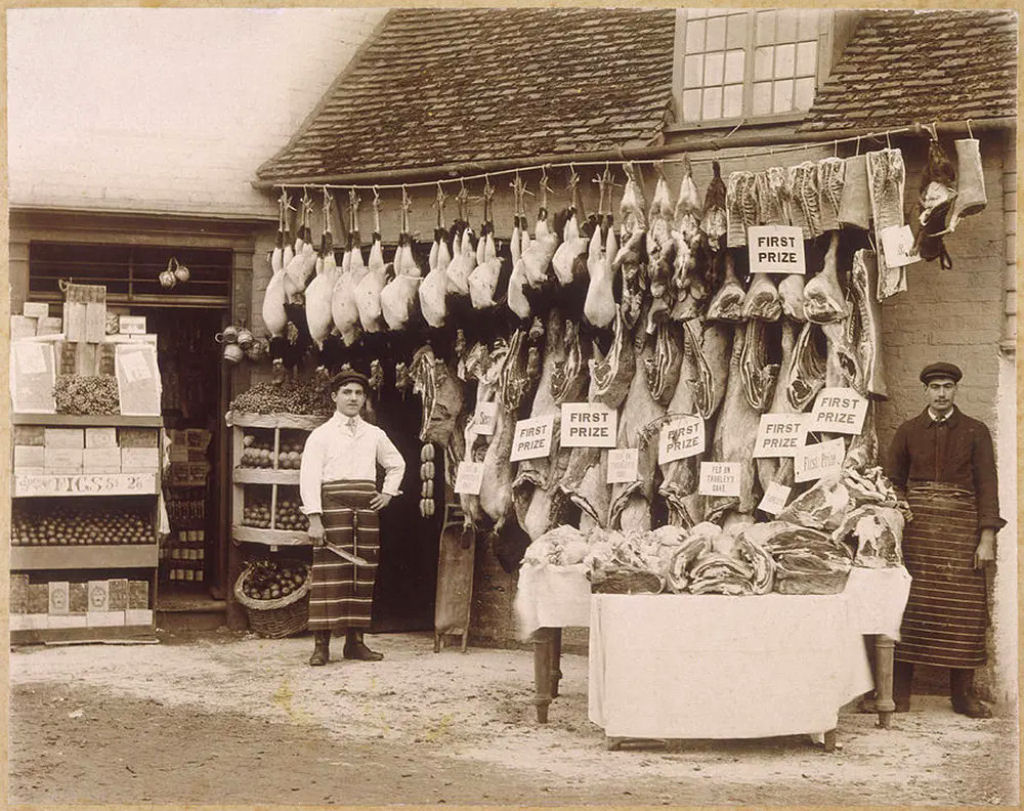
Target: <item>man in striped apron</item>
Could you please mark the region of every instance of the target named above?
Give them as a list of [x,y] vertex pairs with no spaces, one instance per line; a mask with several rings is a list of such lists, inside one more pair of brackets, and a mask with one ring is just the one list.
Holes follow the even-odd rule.
[[991,718],[991,710],[975,696],[973,688],[974,669],[986,663],[985,635],[988,617],[985,567],[995,561],[995,535],[1005,523],[999,516],[996,468],[991,437],[984,424],[963,414],[953,403],[962,371],[950,363],[933,363],[920,372],[929,406],[919,415],[903,423],[894,436],[885,472],[907,499],[914,515],[903,535],[903,556],[913,581],[895,653],[893,694],[897,713],[909,709],[914,664],[949,667],[953,710],[974,718]]
[[[368,379],[358,371],[344,370],[333,378],[332,387],[337,408],[335,415],[309,434],[300,465],[300,493],[304,511],[308,517],[313,560],[309,598],[309,625],[316,643],[308,664],[318,666],[329,662],[329,645],[332,633],[346,631],[343,657],[374,662],[384,657],[365,646],[362,631],[370,625],[379,547],[378,512],[398,494],[405,468],[404,459],[382,430],[359,417],[368,396]],[[383,485],[378,493],[376,486],[378,464],[384,471]]]

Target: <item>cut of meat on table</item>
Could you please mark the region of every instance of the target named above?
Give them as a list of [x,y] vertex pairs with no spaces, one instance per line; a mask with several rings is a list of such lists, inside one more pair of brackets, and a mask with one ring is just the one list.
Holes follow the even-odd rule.
[[[654,496],[654,478],[657,466],[658,444],[658,430],[666,409],[652,397],[644,374],[636,373],[620,413],[616,448],[638,448],[638,476],[633,482],[612,484],[611,501],[609,511],[609,525],[625,530],[650,530],[651,508]],[[654,359],[653,342],[649,340],[640,355],[640,365],[645,366]]]
[[794,348],[792,361],[788,369],[783,368],[787,398],[795,411],[803,411],[809,408],[819,390],[825,385],[827,344],[820,325],[808,321],[802,327]]
[[[770,362],[771,353],[768,346],[769,328],[766,322],[756,319],[752,319],[742,326],[744,330],[744,345],[740,368],[745,396],[750,407],[759,413],[767,410],[773,397],[780,368],[779,364]],[[771,334],[777,334],[777,328]]]
[[[792,457],[766,457],[755,459],[757,474],[762,490],[766,491],[770,483],[774,482],[790,488],[794,482],[794,461]],[[787,319],[782,319],[780,340],[781,350],[780,369],[787,370],[791,367],[795,345],[795,326]],[[798,413],[791,404],[787,395],[785,385],[777,384],[768,411],[772,414]]]
[[724,262],[725,274],[721,286],[713,296],[707,310],[706,319],[710,321],[721,321],[729,323],[737,323],[743,320],[743,304],[746,296],[746,292],[735,271],[735,263],[731,251],[726,250],[724,254]]
[[694,351],[693,362],[697,368],[693,384],[693,397],[696,410],[705,420],[710,420],[717,412],[725,395],[729,373],[733,328],[723,323],[693,319],[685,322],[685,352]]
[[820,324],[832,323],[846,318],[849,311],[838,276],[837,258],[839,238],[838,231],[831,231],[829,237],[829,245],[825,255],[823,270],[804,285],[804,312],[808,320]]
[[901,511],[895,508],[872,504],[867,504],[851,510],[840,527],[833,534],[833,538],[842,542],[852,543],[856,548],[854,565],[866,568],[883,568],[903,565],[901,545],[905,520]]
[[710,461],[740,463],[740,496],[716,496],[707,498],[705,513],[708,520],[716,521],[730,513],[752,515],[757,505],[754,490],[755,474],[752,454],[760,418],[759,413],[748,403],[741,369],[747,330],[742,324],[734,327],[734,333],[727,388],[715,429]]
[[851,496],[839,473],[818,480],[810,489],[800,495],[785,507],[777,516],[778,520],[794,524],[800,527],[813,529],[828,533],[832,532],[840,526],[852,505]]
[[618,310],[613,294],[613,275],[611,262],[618,250],[614,229],[610,226],[595,229],[589,245],[587,265],[589,277],[589,283],[584,306],[584,315],[589,323],[596,327],[602,328],[609,327],[615,318]]
[[[702,454],[660,464],[662,480],[659,490],[668,507],[670,524],[678,527],[689,528],[703,521],[703,497],[698,494],[699,480],[699,464]],[[690,337],[700,332],[699,324],[691,321],[686,323],[686,336],[679,377],[675,390],[666,410],[666,416],[687,415],[699,416],[695,392],[698,386],[699,368],[697,339]]]

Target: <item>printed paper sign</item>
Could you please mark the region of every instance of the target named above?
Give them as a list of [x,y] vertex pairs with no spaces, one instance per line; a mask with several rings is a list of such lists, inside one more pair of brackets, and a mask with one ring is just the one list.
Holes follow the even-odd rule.
[[708,496],[739,496],[741,485],[741,464],[732,462],[702,462],[700,468],[699,493]]
[[778,514],[785,506],[791,492],[791,488],[776,482],[770,482],[760,503],[758,509],[773,516]]
[[17,475],[13,477],[12,495],[19,497],[52,495],[57,496],[92,495],[153,494],[157,492],[155,472],[138,472],[140,473],[100,474],[39,474]]
[[25,340],[12,342],[10,347],[12,355],[10,388],[14,411],[29,413],[53,413],[56,409],[54,398],[54,388],[56,373],[53,349],[51,344]]
[[793,226],[753,226],[748,229],[748,241],[750,268],[750,273],[777,273],[806,275],[802,228]]
[[476,434],[489,436],[494,434],[498,403],[495,401],[488,401],[486,402],[478,403],[473,418],[473,429]]
[[862,428],[868,404],[866,399],[862,397],[852,388],[824,388],[819,392],[812,410],[808,430],[844,434],[859,434]]
[[794,482],[802,482],[815,480],[839,473],[845,458],[845,444],[842,438],[838,438],[801,448],[794,458]]
[[806,434],[804,414],[788,414],[768,413],[761,416],[753,453],[754,458],[773,457],[792,457],[798,448],[804,444]]
[[119,334],[142,334],[146,333],[146,316],[118,316],[118,330]]
[[484,465],[478,462],[472,462],[464,461],[459,463],[454,490],[456,494],[479,495],[482,484]]
[[132,343],[116,345],[115,368],[118,385],[120,411],[121,415],[157,416],[161,415],[161,383],[157,364],[156,347],[150,344]]
[[554,414],[549,416],[517,421],[515,429],[512,451],[510,457],[510,461],[519,461],[529,459],[546,457],[550,454],[553,432]]
[[638,449],[634,448],[612,449],[608,451],[607,464],[607,484],[624,483],[631,483],[637,481],[639,477],[638,468]]
[[914,236],[909,225],[893,225],[880,230],[879,235],[882,245],[882,251],[886,265],[893,267],[899,267],[920,261],[920,256],[913,253]]
[[561,407],[560,442],[562,447],[595,447],[614,448],[616,443],[617,427],[617,412],[602,404],[594,403],[563,403]]
[[27,341],[16,344],[17,352],[18,369],[22,375],[38,375],[47,373],[47,365],[45,353],[50,348],[34,341]]
[[703,419],[694,415],[680,415],[671,418],[661,426],[659,434],[658,459],[659,464],[665,464],[672,461],[697,455],[703,452],[705,447],[705,427]]

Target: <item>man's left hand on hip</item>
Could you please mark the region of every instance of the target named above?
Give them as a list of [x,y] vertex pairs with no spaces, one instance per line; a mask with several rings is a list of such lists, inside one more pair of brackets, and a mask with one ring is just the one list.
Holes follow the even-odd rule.
[[389,494],[383,493],[376,493],[370,500],[369,505],[371,509],[376,510],[382,509],[388,505],[393,497]]

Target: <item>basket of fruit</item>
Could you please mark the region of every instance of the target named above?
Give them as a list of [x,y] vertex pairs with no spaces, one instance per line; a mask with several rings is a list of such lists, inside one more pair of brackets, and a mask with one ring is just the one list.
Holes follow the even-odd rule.
[[309,569],[304,563],[280,564],[271,560],[254,560],[244,569],[235,583],[234,592],[236,599],[246,610],[250,629],[264,637],[281,638],[300,632],[306,628],[308,621]]

